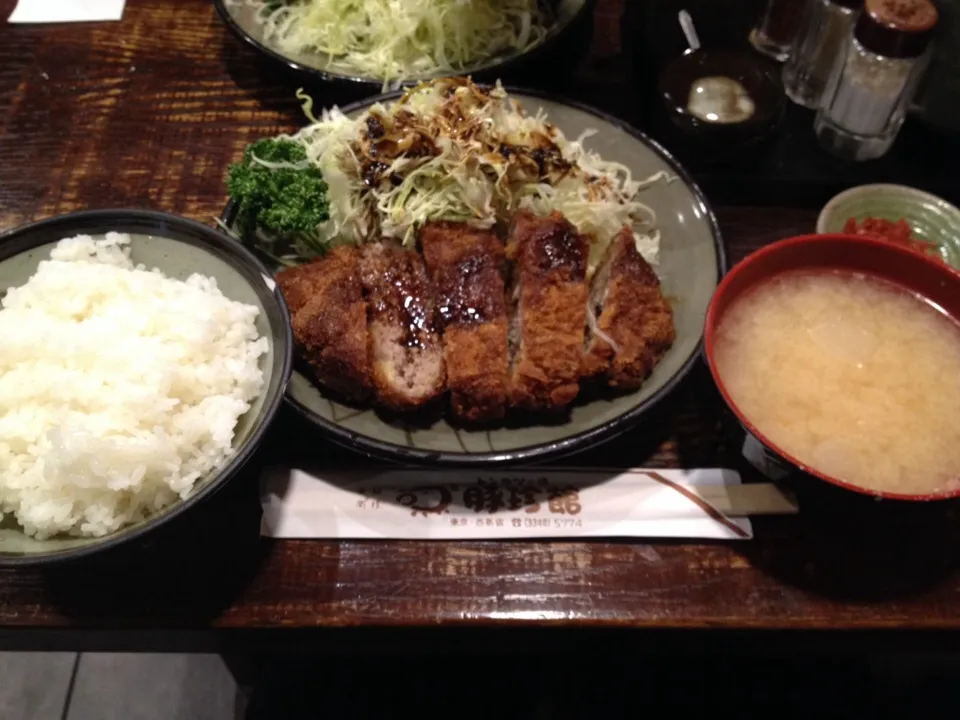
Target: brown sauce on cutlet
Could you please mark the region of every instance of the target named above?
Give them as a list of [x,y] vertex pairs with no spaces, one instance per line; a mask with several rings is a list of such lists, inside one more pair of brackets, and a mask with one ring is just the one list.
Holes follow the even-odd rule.
[[632,233],[629,238],[624,238],[618,241],[625,244],[616,257],[612,269],[616,274],[626,274],[649,285],[659,286],[659,281],[654,270],[636,249],[634,243]]
[[406,251],[398,251],[389,261],[384,270],[384,291],[372,299],[373,311],[378,315],[393,317],[403,330],[402,344],[408,348],[425,348],[431,343],[431,337],[435,332],[435,324],[430,301],[430,290],[424,278],[420,276],[412,257]]
[[545,273],[562,269],[568,270],[576,281],[585,279],[587,254],[585,241],[570,225],[540,225],[534,229],[528,241],[532,249],[532,257],[537,270]]
[[505,314],[502,293],[496,294],[490,293],[481,278],[489,272],[496,273],[495,258],[489,255],[472,254],[462,259],[454,267],[447,271],[441,281],[442,300],[438,310],[445,326],[456,325],[464,326],[488,322]]

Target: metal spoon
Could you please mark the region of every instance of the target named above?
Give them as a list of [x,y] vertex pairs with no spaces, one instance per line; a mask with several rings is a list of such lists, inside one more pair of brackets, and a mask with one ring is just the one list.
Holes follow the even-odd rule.
[[678,12],[679,23],[688,45],[690,51],[694,52],[700,49],[701,45],[691,16],[688,11],[684,9]]

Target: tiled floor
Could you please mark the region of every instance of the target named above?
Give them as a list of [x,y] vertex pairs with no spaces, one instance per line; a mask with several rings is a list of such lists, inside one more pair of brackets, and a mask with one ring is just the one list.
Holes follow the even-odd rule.
[[[808,718],[819,715],[824,707],[858,707],[851,717],[960,719],[960,694],[955,689],[960,660],[956,655],[935,658],[902,655],[865,661],[848,659],[720,658],[716,656],[630,660],[628,655],[609,658],[535,658],[507,655],[485,658],[484,663],[496,672],[465,672],[469,665],[443,657],[344,662],[342,658],[274,660],[263,667],[259,686],[250,700],[250,720],[314,720],[319,716],[351,720],[402,720],[411,715],[426,720],[433,718],[555,720],[645,717],[661,706],[670,706],[682,717],[714,714],[717,706],[741,707],[740,718]],[[210,655],[0,653],[0,720],[240,720],[243,716],[236,685],[219,656]]]
[[44,653],[0,653],[0,720],[234,720],[237,687],[221,659],[214,655],[104,654]]

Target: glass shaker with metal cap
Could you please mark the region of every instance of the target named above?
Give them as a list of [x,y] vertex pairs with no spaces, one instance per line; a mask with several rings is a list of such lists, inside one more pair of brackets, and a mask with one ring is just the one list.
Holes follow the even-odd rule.
[[846,45],[842,58],[835,65],[814,124],[814,129],[822,146],[835,155],[852,160],[865,160],[882,157],[892,145],[903,123],[906,111],[927,63],[930,41],[938,19],[937,10],[929,0],[866,0],[863,10]]
[[794,39],[789,58],[784,66],[782,77],[786,94],[793,102],[814,109],[818,107],[834,66],[843,51],[865,0],[810,0],[805,10],[798,33]]

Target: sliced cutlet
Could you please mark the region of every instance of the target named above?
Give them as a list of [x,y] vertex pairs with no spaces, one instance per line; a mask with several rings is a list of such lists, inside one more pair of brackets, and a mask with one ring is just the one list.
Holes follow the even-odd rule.
[[324,257],[311,262],[282,270],[277,274],[276,278],[288,307],[291,317],[304,306],[309,298],[313,294],[312,287],[315,278],[322,276],[322,272],[318,273],[316,266],[323,263]]
[[445,389],[445,377],[442,342],[436,321],[436,303],[433,288],[420,256],[393,243],[381,242],[363,245],[360,264],[362,281],[369,302],[368,325],[372,377],[378,400],[383,405],[395,411],[411,411],[422,407],[442,394]]
[[516,304],[512,341],[516,349],[512,361],[510,398],[512,406],[532,410],[557,410],[571,403],[579,392],[579,381],[582,370],[588,288],[585,279],[589,244],[559,212],[543,217],[522,210],[515,217],[510,233],[508,255],[515,260],[513,296]]
[[596,318],[596,327],[588,335],[584,375],[605,379],[612,388],[629,391],[637,389],[671,346],[676,337],[672,309],[663,295],[656,273],[637,250],[632,231],[625,227],[614,240],[603,263],[594,278],[590,302]]
[[505,416],[509,376],[508,367],[507,314],[503,281],[504,247],[494,232],[472,228],[462,223],[435,222],[424,225],[419,236],[426,266],[437,291],[438,312],[443,331],[444,356],[453,415],[462,420],[473,423],[494,421]]
[[291,310],[294,338],[320,383],[344,398],[355,401],[366,400],[371,393],[372,385],[368,354],[367,307],[360,278],[359,251],[353,247],[342,246],[333,249],[320,260],[278,273],[277,280]]

